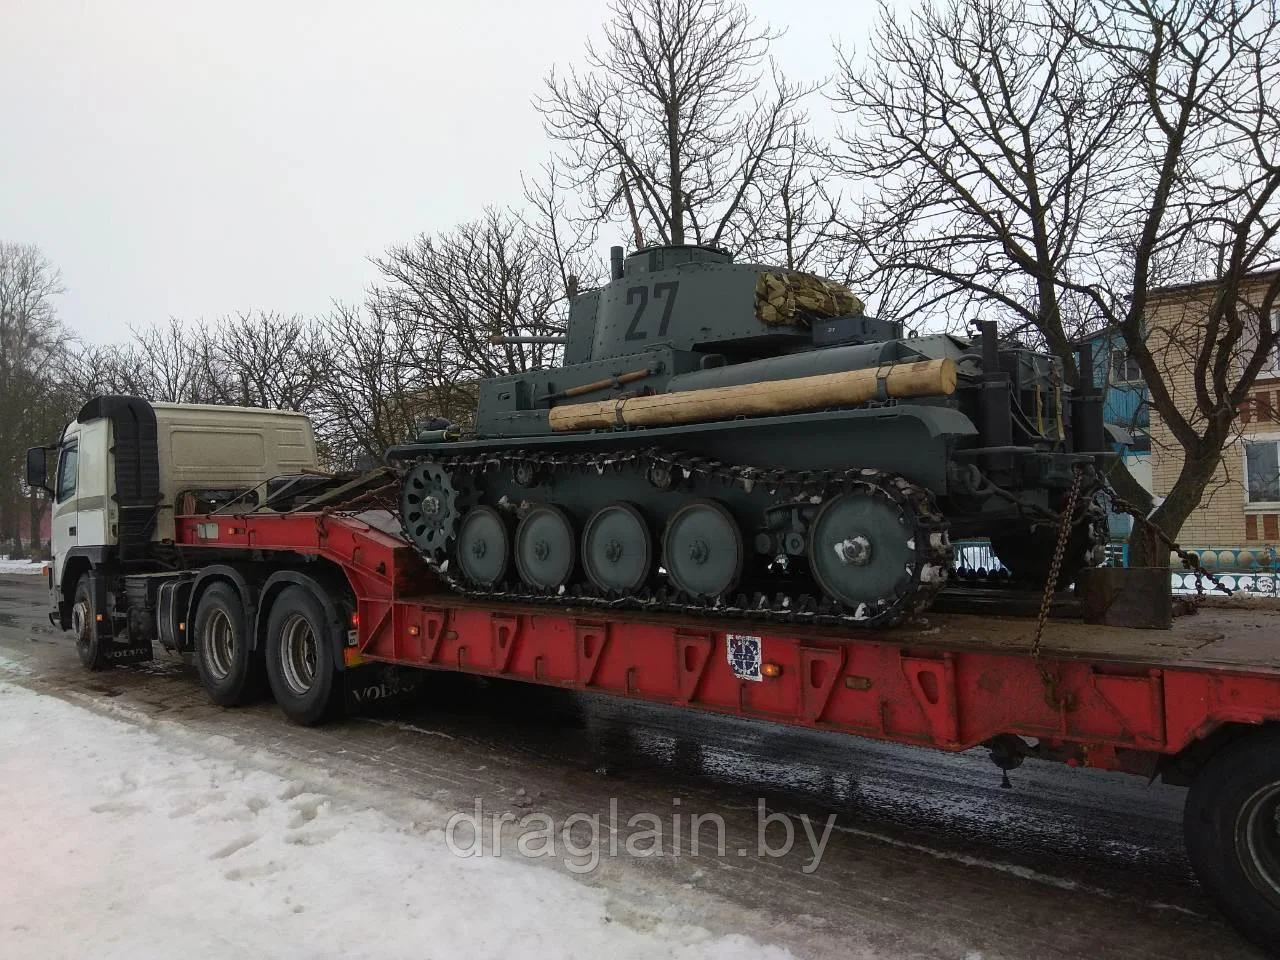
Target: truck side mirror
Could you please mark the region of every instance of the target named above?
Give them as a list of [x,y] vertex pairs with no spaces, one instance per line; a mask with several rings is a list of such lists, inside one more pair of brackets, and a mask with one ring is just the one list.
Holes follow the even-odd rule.
[[47,450],[43,447],[27,448],[26,457],[26,485],[33,490],[43,490],[51,494],[52,492],[48,486],[47,461]]

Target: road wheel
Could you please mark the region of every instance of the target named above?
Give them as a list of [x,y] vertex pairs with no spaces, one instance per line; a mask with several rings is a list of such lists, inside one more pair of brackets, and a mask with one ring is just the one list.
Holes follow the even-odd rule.
[[1233,741],[1212,756],[1198,774],[1188,794],[1184,816],[1186,850],[1199,879],[1237,929],[1261,948],[1273,951],[1280,940],[1280,727],[1253,732]]
[[275,698],[288,718],[294,722],[308,726],[318,724],[334,716],[342,704],[341,685],[338,680],[332,631],[320,602],[311,592],[300,586],[290,586],[282,591],[272,605],[268,622],[266,649],[268,678]]
[[631,595],[642,589],[648,581],[652,569],[653,547],[648,525],[636,506],[626,502],[618,502],[600,509],[589,520],[583,533],[581,550],[582,562],[590,580],[601,590],[613,595]]
[[251,649],[251,637],[245,611],[238,590],[229,583],[219,582],[211,585],[201,596],[194,620],[194,646],[197,669],[202,685],[216,704],[226,707],[243,705],[260,698],[265,690],[265,678],[261,655]]
[[534,590],[552,592],[561,589],[572,579],[577,563],[577,540],[569,514],[555,504],[536,504],[517,525],[514,551],[517,568],[522,581]]
[[83,665],[90,670],[102,670],[110,665],[106,657],[106,646],[99,636],[89,575],[80,576],[75,590],[71,614],[71,623],[78,655]]
[[663,536],[663,564],[672,583],[680,590],[700,600],[713,601],[732,591],[741,577],[744,555],[742,536],[735,520],[726,508],[717,501],[704,499],[689,502],[674,512],[667,522]]

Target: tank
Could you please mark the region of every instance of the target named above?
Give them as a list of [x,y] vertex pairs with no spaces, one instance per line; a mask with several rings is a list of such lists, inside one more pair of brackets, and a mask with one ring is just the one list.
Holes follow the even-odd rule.
[[1093,503],[1098,461],[1107,454],[1099,393],[1086,383],[1067,389],[1060,360],[999,337],[992,322],[972,338],[948,335],[904,336],[900,323],[866,315],[863,303],[845,286],[809,274],[734,261],[727,252],[704,246],[663,246],[624,255],[614,247],[609,283],[571,297],[562,366],[480,381],[474,426],[461,428],[438,421],[386,456],[403,470],[400,508],[404,533],[451,588],[474,596],[582,605],[636,606],[659,611],[711,610],[761,619],[884,626],[927,608],[953,572],[952,538],[987,537],[1016,580],[1043,587],[1073,481],[1079,490],[1058,582],[1068,584],[1081,566],[1100,561],[1104,512]]

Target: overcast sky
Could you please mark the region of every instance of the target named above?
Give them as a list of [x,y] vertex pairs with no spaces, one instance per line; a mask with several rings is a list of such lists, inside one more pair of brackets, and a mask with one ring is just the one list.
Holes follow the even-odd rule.
[[[521,172],[534,172],[550,150],[530,102],[550,66],[580,62],[586,38],[597,34],[608,12],[604,0],[450,0],[292,0],[227,0],[208,4],[155,0],[0,0],[0,240],[37,244],[61,270],[67,290],[58,307],[67,324],[91,340],[113,340],[170,316],[212,319],[235,310],[264,309],[311,314],[325,311],[332,299],[356,300],[373,276],[367,259],[395,242],[471,219],[486,205],[519,201]],[[864,41],[875,8],[870,0],[748,0],[753,13],[788,32],[773,48],[781,67],[795,79],[817,79],[831,71],[833,41]]]

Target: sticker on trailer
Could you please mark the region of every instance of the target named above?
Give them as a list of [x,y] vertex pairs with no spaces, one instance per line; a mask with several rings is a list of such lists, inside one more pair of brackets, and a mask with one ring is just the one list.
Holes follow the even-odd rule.
[[762,681],[762,651],[760,636],[726,634],[726,645],[728,662],[735,676],[741,680]]

